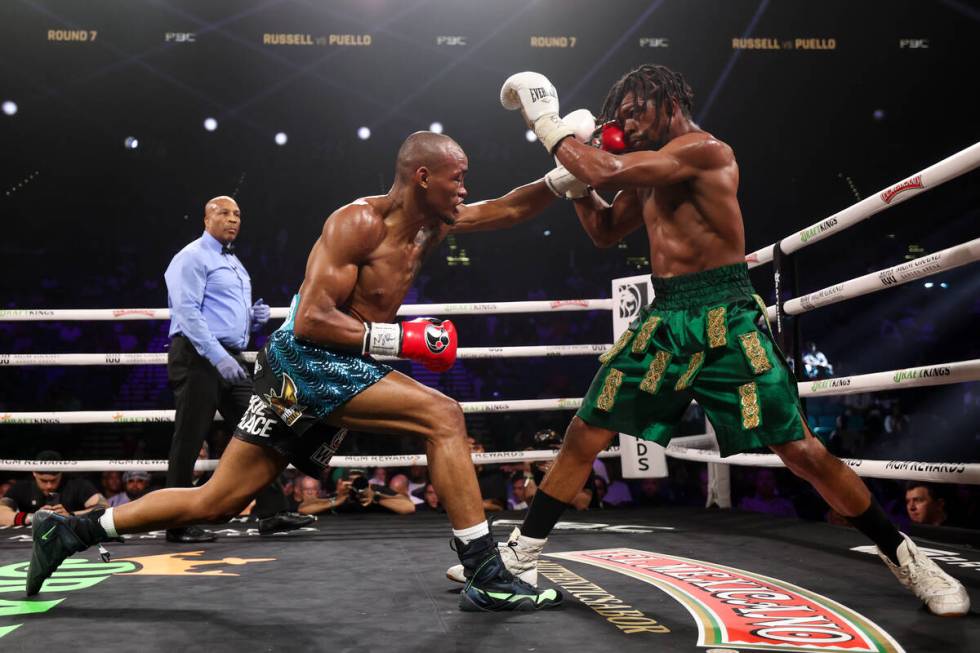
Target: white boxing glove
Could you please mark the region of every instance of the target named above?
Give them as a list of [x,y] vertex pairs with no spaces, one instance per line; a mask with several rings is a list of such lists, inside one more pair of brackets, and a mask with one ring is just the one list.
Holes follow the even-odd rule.
[[535,72],[522,72],[510,76],[503,84],[500,94],[501,103],[505,109],[512,110],[520,109],[528,125],[534,132],[550,154],[562,139],[574,133],[572,128],[565,124],[558,115],[559,101],[555,88],[545,76]]
[[572,199],[577,199],[585,197],[589,194],[589,189],[586,183],[580,181],[571,174],[564,166],[559,165],[545,175],[544,180],[548,188],[559,198]]
[[[577,199],[585,197],[589,194],[588,186],[573,176],[555,157],[556,167],[544,176],[544,180],[549,189],[558,197],[568,199]],[[562,118],[563,122],[573,130],[573,136],[578,140],[584,143],[589,142],[596,128],[595,117],[588,109],[579,109],[571,112]]]
[[576,139],[583,143],[587,143],[591,140],[596,128],[596,119],[590,110],[584,108],[575,110],[564,116],[561,120],[573,130],[573,134]]

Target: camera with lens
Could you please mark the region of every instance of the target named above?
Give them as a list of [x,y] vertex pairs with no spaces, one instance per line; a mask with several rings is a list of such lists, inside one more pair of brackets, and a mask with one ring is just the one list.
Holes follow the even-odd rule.
[[362,497],[369,487],[368,479],[364,476],[359,475],[351,479],[351,493],[358,499]]

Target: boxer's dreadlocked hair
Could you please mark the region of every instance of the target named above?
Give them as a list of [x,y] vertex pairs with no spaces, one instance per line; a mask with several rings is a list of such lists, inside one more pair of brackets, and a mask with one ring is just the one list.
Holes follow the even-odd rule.
[[690,118],[693,107],[693,91],[681,74],[677,73],[662,65],[645,64],[629,72],[616,82],[610,90],[604,102],[600,117],[600,123],[616,120],[618,110],[627,94],[633,93],[637,107],[642,108],[647,100],[652,100],[656,107],[665,107],[668,123],[672,120],[675,100],[684,117]]

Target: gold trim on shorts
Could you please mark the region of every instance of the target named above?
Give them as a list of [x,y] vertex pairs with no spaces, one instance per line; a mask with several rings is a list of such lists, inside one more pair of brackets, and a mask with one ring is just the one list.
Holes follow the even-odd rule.
[[654,333],[661,323],[662,319],[661,316],[649,316],[640,329],[632,344],[631,351],[636,354],[644,353],[648,347]]
[[675,391],[680,391],[689,387],[704,361],[705,355],[703,351],[696,353],[692,356],[687,369],[677,382],[675,386]]
[[599,357],[599,363],[606,364],[618,355],[626,345],[633,334],[632,330],[627,330],[622,333],[612,347]]
[[656,394],[660,387],[663,377],[672,357],[670,353],[663,351],[658,351],[650,364],[648,370],[640,384],[639,389],[650,394]]
[[744,353],[755,375],[759,375],[772,369],[772,364],[767,355],[760,341],[760,334],[756,331],[752,331],[738,336],[741,345]]
[[727,343],[726,308],[723,306],[710,309],[707,314],[707,326],[708,344],[709,348],[713,348],[724,347]]
[[742,420],[742,427],[747,430],[757,428],[761,423],[761,412],[756,382],[752,382],[738,387],[740,408]]
[[771,322],[768,317],[767,307],[764,300],[761,296],[757,294],[753,294],[753,298],[754,298],[761,312],[767,326],[769,329],[771,335],[772,332]]
[[599,396],[596,401],[597,409],[608,412],[614,407],[616,396],[622,384],[624,375],[621,371],[614,369],[610,369],[605,379],[603,387]]

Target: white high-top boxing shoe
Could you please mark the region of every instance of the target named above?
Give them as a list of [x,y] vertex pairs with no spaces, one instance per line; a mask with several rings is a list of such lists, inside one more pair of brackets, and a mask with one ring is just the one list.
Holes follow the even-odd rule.
[[[537,562],[546,540],[526,537],[521,534],[519,527],[515,527],[507,542],[498,542],[497,546],[507,569],[521,580],[533,586],[537,587]],[[468,580],[464,574],[464,569],[462,563],[451,567],[446,572],[447,578],[455,582],[464,583]]]
[[945,572],[925,554],[921,552],[910,538],[902,532],[905,541],[897,548],[897,557],[900,564],[896,565],[884,554],[879,549],[878,554],[902,585],[910,590],[925,603],[930,612],[936,615],[949,617],[966,615],[970,609],[970,599],[963,585]]

